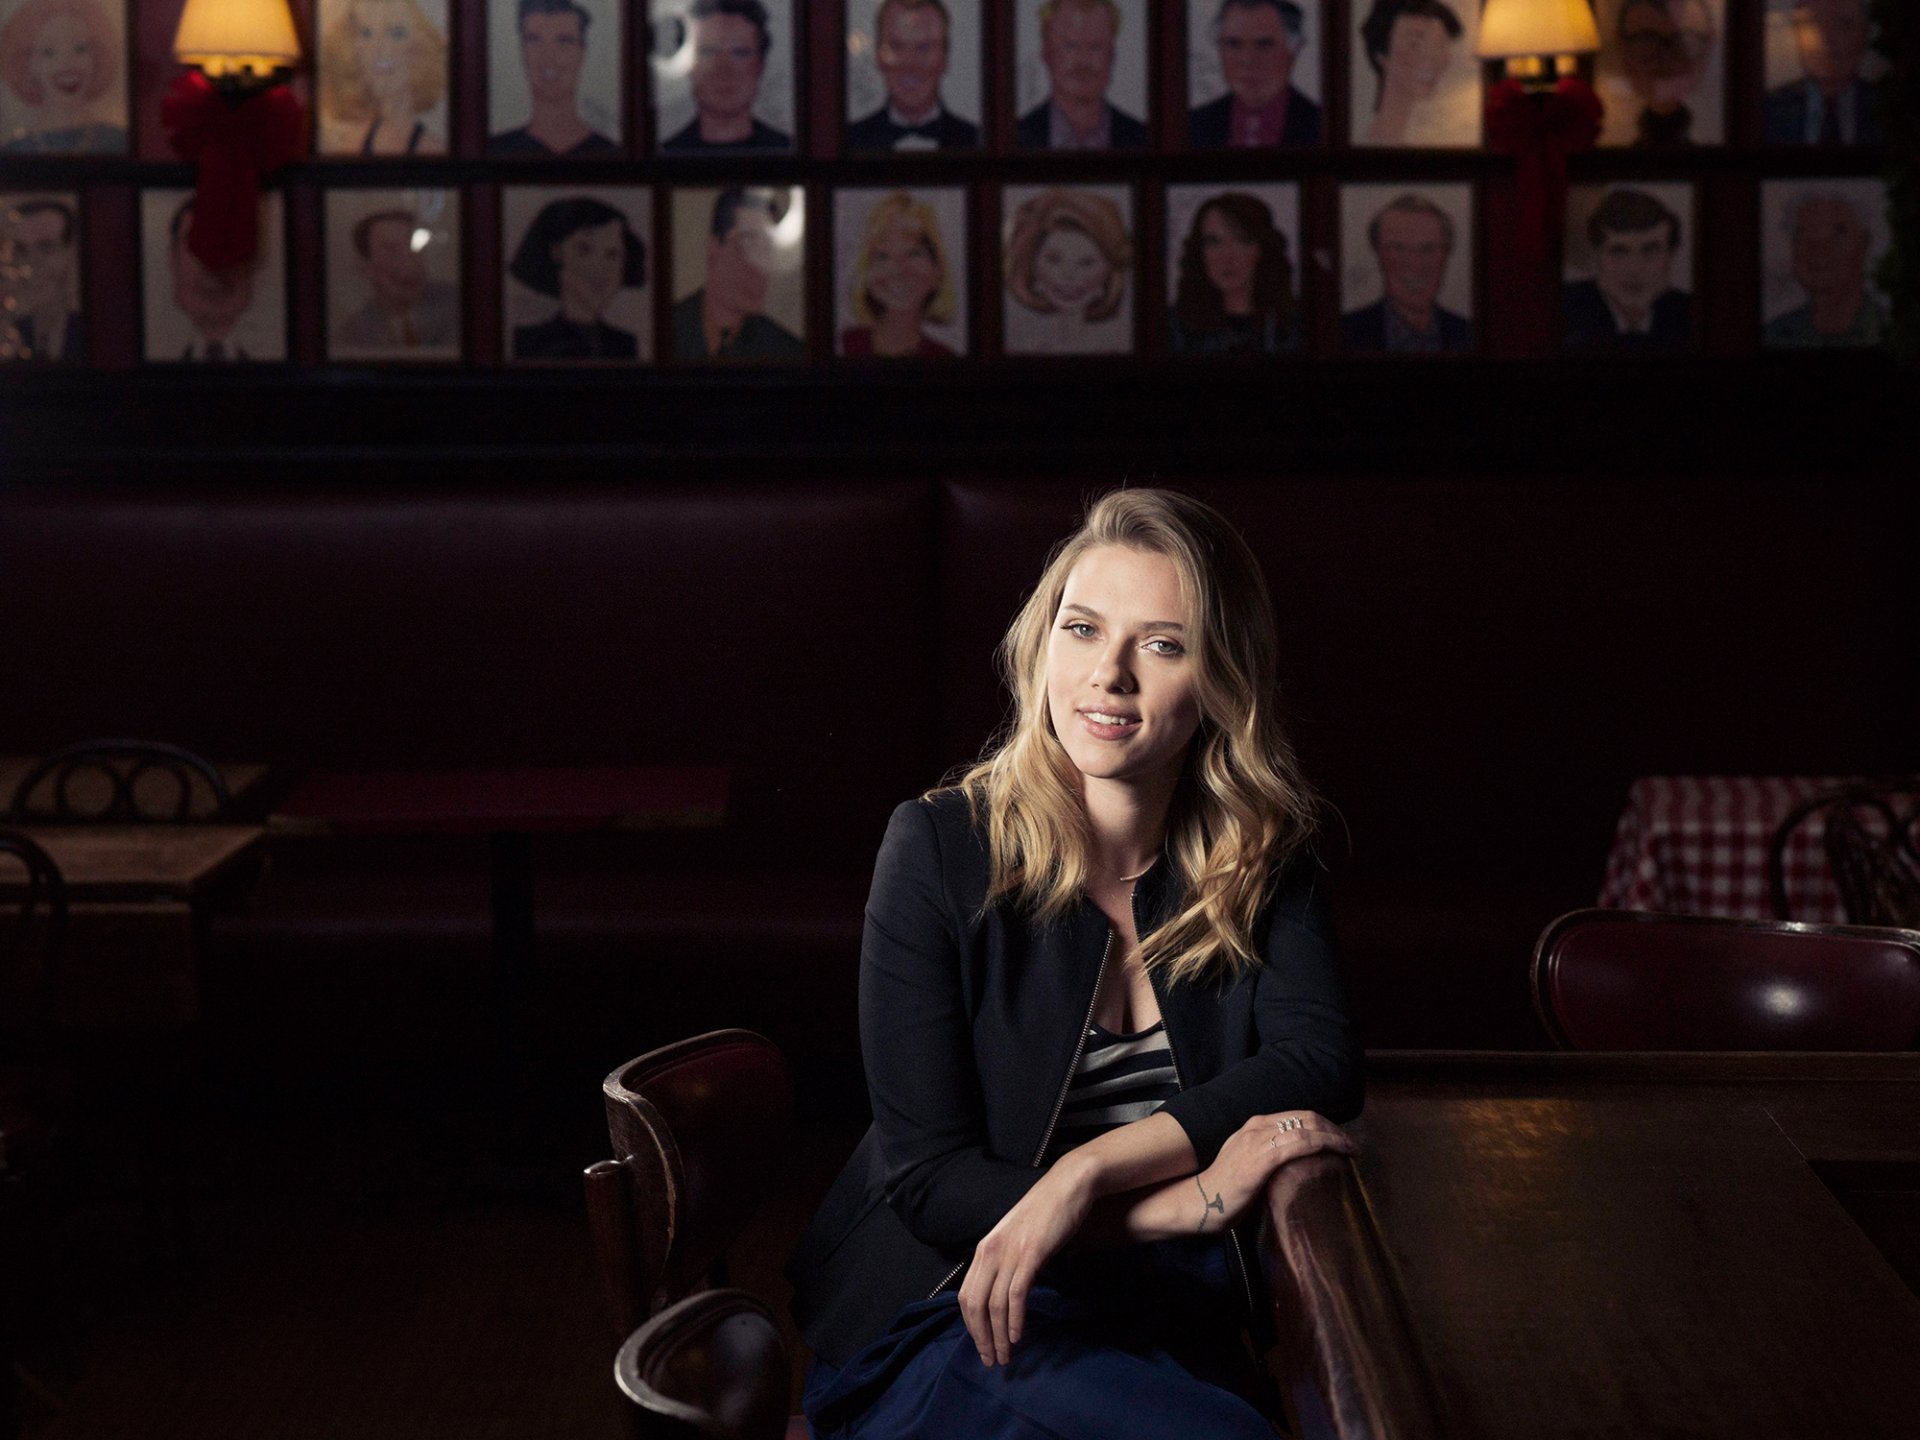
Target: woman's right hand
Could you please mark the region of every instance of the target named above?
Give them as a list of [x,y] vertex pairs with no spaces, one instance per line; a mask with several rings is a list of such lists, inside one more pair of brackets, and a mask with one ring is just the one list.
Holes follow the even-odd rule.
[[1357,1143],[1337,1125],[1311,1110],[1253,1116],[1224,1143],[1213,1162],[1196,1176],[1196,1204],[1205,1203],[1198,1230],[1212,1233],[1232,1223],[1257,1200],[1272,1175],[1286,1162],[1326,1150],[1351,1156],[1357,1152]]

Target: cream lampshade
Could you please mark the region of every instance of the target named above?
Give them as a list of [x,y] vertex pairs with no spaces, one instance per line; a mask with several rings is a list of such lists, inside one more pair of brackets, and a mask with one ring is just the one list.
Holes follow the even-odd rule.
[[1543,76],[1550,65],[1562,73],[1572,72],[1574,55],[1595,53],[1599,48],[1599,36],[1590,0],[1487,0],[1481,21],[1475,52],[1484,59],[1505,59],[1508,74],[1522,79]]
[[187,0],[173,43],[174,56],[180,63],[197,67],[211,77],[251,75],[263,78],[296,65],[302,54],[287,0]]

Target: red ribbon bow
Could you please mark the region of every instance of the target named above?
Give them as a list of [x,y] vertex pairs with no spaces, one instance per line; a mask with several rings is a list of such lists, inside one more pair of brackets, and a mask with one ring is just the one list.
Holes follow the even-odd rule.
[[186,70],[178,77],[162,101],[161,116],[176,154],[199,165],[195,201],[186,243],[191,253],[216,272],[251,262],[258,250],[259,192],[263,177],[304,153],[304,107],[284,83],[231,102],[199,70]]
[[1516,80],[1504,79],[1488,90],[1486,106],[1488,141],[1491,149],[1516,156],[1520,235],[1526,256],[1543,263],[1564,220],[1568,154],[1593,148],[1598,136],[1604,107],[1592,87],[1578,77],[1561,78],[1554,90],[1543,95],[1530,95]]

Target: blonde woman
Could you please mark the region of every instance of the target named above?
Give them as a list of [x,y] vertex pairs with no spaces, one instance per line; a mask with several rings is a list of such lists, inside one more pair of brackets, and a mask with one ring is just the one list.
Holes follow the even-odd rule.
[[875,867],[861,960],[859,1024],[874,1120],[791,1261],[795,1315],[817,1357],[804,1404],[817,1436],[1270,1437],[1274,1401],[1243,1339],[1265,1323],[1250,1241],[1236,1230],[1277,1168],[1300,1155],[1354,1148],[1338,1125],[1361,1108],[1361,1065],[1311,840],[1316,809],[1277,718],[1275,622],[1256,560],[1222,515],[1188,496],[1143,488],[1107,494],[1054,556],[1001,645],[1016,712],[1004,739],[954,784],[896,809]]
[[443,102],[448,85],[448,47],[444,31],[415,0],[346,0],[325,31],[321,61],[321,104],[325,153],[400,156],[446,154],[446,138],[428,125],[425,117]]
[[123,93],[118,90],[122,77],[123,32],[96,0],[25,0],[0,28],[0,78],[11,98],[0,110],[9,113],[0,141],[0,154],[124,153],[128,146]]
[[1112,198],[1090,191],[1060,188],[1040,192],[1021,205],[1013,220],[1005,260],[1008,352],[1018,354],[1123,353],[1131,349],[1128,283],[1133,260],[1132,242],[1122,210]]
[[925,324],[943,324],[952,319],[957,301],[936,214],[930,205],[903,191],[884,196],[869,214],[852,285],[851,308],[860,324],[841,331],[841,353],[847,356],[954,358],[955,350],[924,332]]

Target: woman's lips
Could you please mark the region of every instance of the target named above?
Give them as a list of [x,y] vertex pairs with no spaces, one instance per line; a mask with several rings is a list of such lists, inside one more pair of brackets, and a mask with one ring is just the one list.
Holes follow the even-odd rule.
[[1136,731],[1142,722],[1139,716],[1126,716],[1110,712],[1084,711],[1078,712],[1084,728],[1098,739],[1109,740],[1120,739]]
[[54,87],[65,94],[76,94],[81,90],[85,78],[82,73],[74,71],[56,72],[50,79]]

